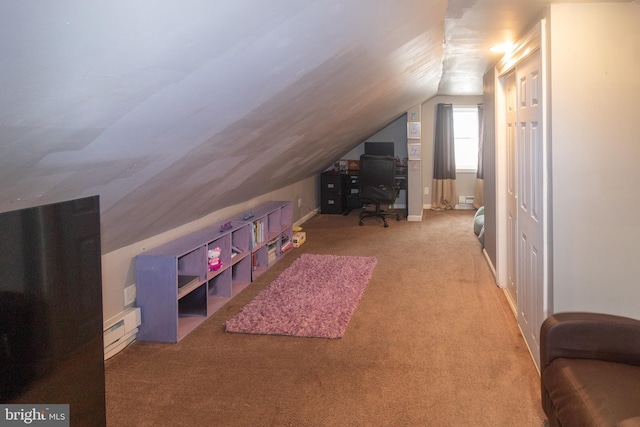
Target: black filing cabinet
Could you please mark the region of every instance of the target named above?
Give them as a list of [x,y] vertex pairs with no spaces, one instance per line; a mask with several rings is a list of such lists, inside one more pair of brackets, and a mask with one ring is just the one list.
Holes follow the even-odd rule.
[[344,214],[347,210],[347,196],[350,192],[348,187],[349,183],[348,179],[348,175],[338,172],[333,172],[329,171],[321,174],[321,214]]
[[351,171],[347,173],[347,185],[348,189],[347,194],[347,207],[348,211],[355,209],[359,209],[363,207],[363,203],[359,200],[359,176],[358,171]]

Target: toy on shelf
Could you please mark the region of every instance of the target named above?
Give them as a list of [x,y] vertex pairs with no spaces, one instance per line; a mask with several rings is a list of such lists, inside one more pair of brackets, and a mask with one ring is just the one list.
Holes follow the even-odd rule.
[[243,216],[243,220],[245,220],[245,221],[253,217],[254,215],[252,211],[250,211],[246,212]]
[[208,250],[208,267],[209,271],[216,271],[222,267],[222,262],[220,258],[221,253],[221,249],[217,246],[216,248]]
[[231,229],[232,228],[232,224],[230,220],[229,222],[226,222],[220,226],[220,232],[223,232]]

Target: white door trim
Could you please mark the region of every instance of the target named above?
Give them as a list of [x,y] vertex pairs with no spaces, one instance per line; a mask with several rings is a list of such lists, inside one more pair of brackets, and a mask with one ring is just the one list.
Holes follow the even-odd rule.
[[[506,55],[495,65],[496,109],[495,119],[496,137],[495,145],[496,185],[496,271],[497,285],[502,288],[507,288],[507,235],[505,214],[506,206],[506,179],[507,175],[506,166],[506,137],[503,131],[506,126],[506,111],[507,107],[503,77],[515,67],[518,63],[543,46],[542,42],[545,35],[546,20],[542,18],[523,38],[512,52]],[[543,80],[543,91],[547,96],[546,75]],[[546,70],[546,53],[542,52],[543,66]],[[546,104],[545,106],[545,121],[548,117]]]
[[542,198],[543,232],[542,236],[543,260],[542,312],[537,314],[543,319],[552,313],[551,270],[550,262],[552,251],[549,233],[551,227],[550,212],[551,206],[550,189],[550,124],[549,109],[550,97],[548,79],[549,72],[548,53],[548,38],[546,20],[542,19],[526,35],[511,54],[505,56],[495,67],[496,107],[496,157],[495,161],[496,169],[496,281],[499,287],[505,288],[505,293],[517,319],[518,315],[517,301],[513,301],[510,294],[506,290],[508,279],[507,269],[508,261],[507,220],[507,190],[506,115],[507,103],[505,91],[504,77],[518,65],[536,51],[540,51],[542,76],[542,93],[544,101],[542,105],[542,132],[543,136],[542,153],[544,160],[544,169],[542,175]]

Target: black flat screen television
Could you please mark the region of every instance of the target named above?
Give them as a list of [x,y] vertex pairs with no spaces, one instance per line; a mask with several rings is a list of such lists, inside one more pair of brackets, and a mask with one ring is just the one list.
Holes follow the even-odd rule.
[[25,405],[68,404],[70,426],[106,426],[103,339],[101,259],[99,197],[93,196],[70,201],[0,213],[0,403]]

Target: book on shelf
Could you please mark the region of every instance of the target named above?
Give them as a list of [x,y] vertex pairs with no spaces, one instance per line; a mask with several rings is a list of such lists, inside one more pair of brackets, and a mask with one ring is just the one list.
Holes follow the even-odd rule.
[[233,245],[231,247],[231,257],[233,258],[240,254],[244,253],[244,250],[241,249]]
[[196,287],[200,284],[200,277],[191,275],[178,275],[178,294],[180,295],[185,293]]
[[292,248],[293,248],[293,242],[289,240],[288,242],[284,243],[281,247],[281,252],[283,253],[287,251]]
[[264,241],[264,222],[261,220],[257,220],[252,223],[252,238],[253,246],[254,246]]

